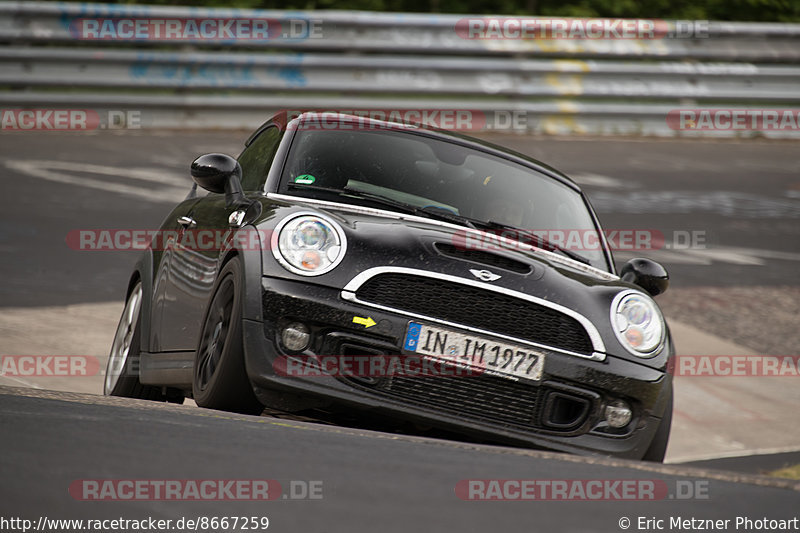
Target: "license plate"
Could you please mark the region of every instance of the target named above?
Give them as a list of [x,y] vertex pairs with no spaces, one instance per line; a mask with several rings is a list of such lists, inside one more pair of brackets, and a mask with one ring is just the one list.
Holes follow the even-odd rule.
[[440,361],[462,364],[475,368],[483,374],[496,375],[516,380],[521,379],[540,381],[543,373],[545,354],[529,347],[507,343],[500,343],[486,338],[413,322],[409,322],[404,344],[404,350],[431,357]]

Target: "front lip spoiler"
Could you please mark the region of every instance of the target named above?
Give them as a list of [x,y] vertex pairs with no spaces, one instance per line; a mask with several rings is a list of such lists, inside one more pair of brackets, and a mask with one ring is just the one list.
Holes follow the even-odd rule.
[[[604,361],[606,357],[606,349],[600,333],[588,318],[568,308],[543,299],[520,292],[465,278],[423,270],[401,267],[384,267],[371,268],[357,275],[342,289],[341,294],[342,299],[355,303],[414,318],[467,330],[476,333],[505,339],[514,342],[554,351],[577,357],[594,361]],[[593,346],[594,351],[590,354],[583,354],[502,334],[407,311],[360,300],[355,293],[364,283],[373,277],[383,273],[400,273],[439,279],[471,286],[511,296],[547,307],[571,317],[578,321],[588,334]]]

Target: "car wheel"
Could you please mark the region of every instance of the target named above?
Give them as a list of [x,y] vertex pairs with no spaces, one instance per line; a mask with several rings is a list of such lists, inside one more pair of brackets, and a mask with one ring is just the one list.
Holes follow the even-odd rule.
[[176,395],[166,396],[162,387],[147,386],[140,383],[138,373],[140,348],[141,344],[141,307],[143,292],[141,282],[137,282],[127,299],[126,304],[119,322],[108,359],[104,384],[104,394],[110,396],[118,396],[132,398],[163,401],[167,400],[178,403],[183,403],[183,395],[178,399]]
[[664,459],[670,434],[673,406],[673,395],[672,386],[670,385],[669,397],[667,407],[662,418],[653,440],[642,458],[643,461],[655,462],[662,463]]
[[240,259],[234,257],[221,270],[211,301],[206,311],[193,369],[193,396],[196,403],[202,407],[249,414],[258,414],[263,411],[263,406],[257,399],[247,376],[244,361],[241,307],[242,309],[242,268]]

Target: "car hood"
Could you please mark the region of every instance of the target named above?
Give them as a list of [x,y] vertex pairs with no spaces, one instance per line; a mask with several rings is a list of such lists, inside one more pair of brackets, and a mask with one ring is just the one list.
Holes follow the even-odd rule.
[[287,216],[303,212],[324,214],[338,222],[344,231],[347,242],[347,253],[340,265],[326,274],[312,277],[290,273],[277,262],[271,249],[264,250],[264,274],[342,289],[353,287],[355,276],[368,277],[370,273],[396,270],[408,273],[416,272],[461,278],[471,285],[490,289],[518,292],[551,302],[585,317],[597,327],[608,353],[626,353],[610,328],[610,305],[620,291],[640,289],[616,276],[554,253],[508,242],[508,248],[497,245],[482,246],[477,251],[472,243],[477,239],[485,245],[487,235],[498,239],[494,235],[444,222],[398,213],[354,206],[340,206],[294,203],[273,206],[272,216],[258,225],[260,230],[272,229]]

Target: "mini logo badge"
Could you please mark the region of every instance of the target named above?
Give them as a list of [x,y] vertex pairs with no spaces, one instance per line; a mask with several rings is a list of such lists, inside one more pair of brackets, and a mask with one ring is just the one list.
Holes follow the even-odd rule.
[[501,276],[493,273],[487,270],[470,269],[470,273],[480,280],[485,282],[489,282],[494,281],[500,278]]

